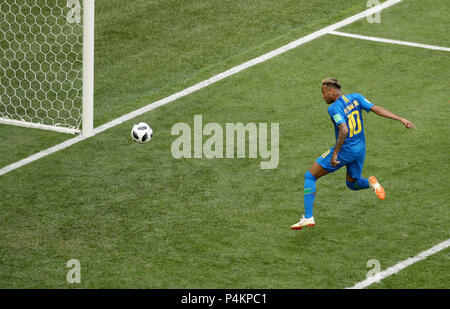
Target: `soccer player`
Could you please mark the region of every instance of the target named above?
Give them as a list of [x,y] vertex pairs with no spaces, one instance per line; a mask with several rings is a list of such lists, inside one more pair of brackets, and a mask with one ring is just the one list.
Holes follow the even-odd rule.
[[411,121],[398,116],[379,106],[374,105],[358,93],[343,95],[341,91],[341,86],[337,79],[327,78],[322,81],[322,96],[326,103],[329,104],[328,111],[335,128],[336,144],[320,156],[317,159],[305,174],[304,191],[304,202],[305,214],[298,223],[291,226],[292,230],[300,230],[304,227],[311,227],[315,225],[313,214],[313,205],[316,193],[316,180],[329,173],[332,173],[344,166],[347,167],[346,181],[347,187],[353,190],[358,190],[371,188],[382,201],[385,197],[385,191],[374,176],[369,177],[368,179],[361,177],[366,149],[362,113],[362,109],[367,112],[371,111],[380,116],[400,121],[407,128],[412,128],[417,129]]

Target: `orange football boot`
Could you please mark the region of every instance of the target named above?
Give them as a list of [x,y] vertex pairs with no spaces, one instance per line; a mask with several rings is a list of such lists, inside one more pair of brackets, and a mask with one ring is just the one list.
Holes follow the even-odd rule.
[[385,191],[383,187],[379,184],[376,178],[377,177],[371,176],[369,179],[369,184],[372,190],[376,193],[377,197],[381,200],[384,200],[385,198]]

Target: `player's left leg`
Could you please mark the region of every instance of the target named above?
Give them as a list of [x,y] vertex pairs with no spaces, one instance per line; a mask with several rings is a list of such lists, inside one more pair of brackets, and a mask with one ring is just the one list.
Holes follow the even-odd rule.
[[315,225],[313,214],[313,207],[314,201],[316,194],[316,181],[321,177],[340,168],[341,167],[332,167],[329,161],[331,150],[328,150],[315,161],[308,170],[305,174],[304,191],[304,203],[305,215],[301,218],[299,222],[291,226],[291,230],[300,230],[304,227],[311,227]]
[[325,169],[316,162],[314,162],[305,175],[304,190],[304,200],[305,214],[305,218],[309,218],[313,217],[313,205],[316,194],[316,181],[321,177],[329,173]]
[[304,203],[305,215],[301,218],[299,222],[291,226],[291,229],[296,230],[301,230],[304,226],[311,227],[315,225],[313,214],[313,206],[316,193],[316,181],[321,177],[328,173],[325,169],[316,162],[315,161],[305,174],[304,189]]

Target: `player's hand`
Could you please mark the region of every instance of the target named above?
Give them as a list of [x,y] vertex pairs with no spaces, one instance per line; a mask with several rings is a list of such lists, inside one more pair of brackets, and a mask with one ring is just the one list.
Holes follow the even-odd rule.
[[333,152],[331,159],[331,162],[330,162],[333,167],[336,167],[340,162],[341,161],[337,161],[337,153]]
[[410,128],[414,128],[412,129],[417,130],[416,126],[410,121],[406,119],[402,119],[402,123],[403,123],[405,127],[409,129]]

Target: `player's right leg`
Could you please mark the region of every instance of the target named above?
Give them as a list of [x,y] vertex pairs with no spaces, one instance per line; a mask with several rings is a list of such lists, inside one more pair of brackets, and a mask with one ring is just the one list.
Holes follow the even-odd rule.
[[369,184],[369,180],[365,178],[361,177],[355,178],[351,177],[347,172],[346,177],[346,184],[349,189],[357,191],[356,190],[368,189],[370,187]]
[[349,189],[354,190],[368,189],[369,187],[375,192],[377,196],[380,200],[384,200],[385,196],[385,192],[383,187],[379,184],[375,176],[372,176],[367,179],[362,177],[355,179],[351,177],[347,173],[346,178],[346,184]]
[[348,187],[352,190],[358,190],[371,188],[375,192],[379,199],[383,200],[385,197],[385,192],[382,186],[378,182],[376,178],[372,176],[368,179],[361,177],[364,162],[365,154],[364,153],[353,161],[347,165],[346,183]]

